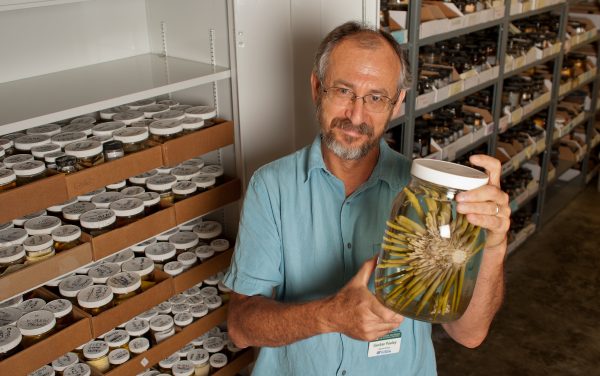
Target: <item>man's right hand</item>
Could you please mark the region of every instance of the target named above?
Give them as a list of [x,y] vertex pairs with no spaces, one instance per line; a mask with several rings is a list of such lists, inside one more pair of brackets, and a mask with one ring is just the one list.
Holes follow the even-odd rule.
[[372,258],[364,263],[354,277],[335,295],[326,301],[324,314],[320,317],[325,320],[326,332],[339,332],[356,339],[366,341],[371,341],[383,336],[399,326],[405,318],[381,304],[368,288],[368,283],[376,265],[376,258]]

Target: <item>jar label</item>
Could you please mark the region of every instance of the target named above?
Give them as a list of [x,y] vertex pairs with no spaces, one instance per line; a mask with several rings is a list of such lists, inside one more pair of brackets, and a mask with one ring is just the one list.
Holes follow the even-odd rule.
[[75,276],[69,277],[63,280],[59,285],[60,289],[68,291],[78,291],[93,284],[93,280],[89,277],[84,275],[77,275]]
[[194,290],[193,295],[187,295],[187,298],[186,303],[192,306],[202,304],[204,303],[204,299],[200,294],[199,288],[197,292],[197,294]]
[[225,354],[219,353],[217,353],[210,356],[210,364],[211,366],[216,368],[220,368],[224,367],[227,363],[227,358]]
[[187,176],[197,174],[200,172],[200,168],[193,166],[188,166],[182,166],[175,168],[171,171],[171,174],[175,176]]
[[144,117],[144,113],[137,111],[128,110],[128,111],[119,112],[113,116],[113,120],[117,121],[122,120],[131,120],[135,119],[142,118]]
[[33,329],[42,328],[50,324],[55,320],[54,316],[51,312],[43,310],[36,311],[30,312],[21,317],[21,318],[18,322],[19,329],[24,330],[29,330]]
[[2,343],[3,336],[2,329],[3,326],[13,324],[23,315],[23,311],[18,308],[12,307],[6,307],[4,308],[0,308],[0,343]]
[[[53,376],[55,375],[55,371],[52,366],[46,365],[42,367],[29,374],[28,376]],[[70,375],[68,376],[72,376],[74,375]]]
[[132,320],[126,324],[126,329],[127,331],[137,333],[145,330],[150,327],[149,326],[148,322],[144,320],[139,319],[136,319]]
[[0,169],[0,179],[11,176],[13,176],[15,175],[13,171],[9,169]]
[[162,313],[170,313],[171,311],[171,306],[172,306],[170,302],[162,302],[157,306],[158,310]]
[[169,299],[168,301],[173,305],[184,303],[186,302],[187,298],[186,296],[182,294],[178,294],[170,298]]
[[60,133],[53,136],[52,136],[51,140],[55,142],[59,142],[63,143],[72,141],[76,141],[81,140],[86,138],[86,134],[82,132],[63,132],[65,133]]
[[16,139],[15,140],[15,144],[36,144],[42,142],[50,142],[50,137],[46,135],[38,134],[31,134],[29,135],[23,136]]
[[119,288],[123,288],[132,286],[139,282],[141,278],[137,274],[129,272],[122,272],[111,277],[107,283],[112,287]]
[[77,226],[71,225],[64,225],[59,227],[52,231],[52,235],[60,237],[66,237],[75,235],[81,233],[81,231]]
[[175,244],[186,244],[198,241],[198,237],[195,233],[187,231],[183,231],[175,234],[169,237],[169,242]]
[[87,212],[81,215],[80,220],[83,222],[100,222],[111,219],[111,218],[115,217],[115,213],[109,209],[95,209],[95,210]]
[[174,245],[169,243],[164,242],[160,242],[149,245],[146,249],[146,254],[149,255],[157,255],[155,256],[164,255],[175,251]]
[[62,211],[64,216],[65,215],[75,215],[79,214],[80,215],[96,208],[95,205],[89,202],[79,202],[66,206]]
[[224,346],[224,342],[222,338],[220,337],[210,337],[204,341],[204,348],[210,352],[211,350],[216,351],[220,350]]
[[[127,197],[131,197],[141,195],[145,192],[144,188],[135,186],[137,187],[127,187],[119,191]],[[142,200],[144,199],[140,197],[136,197],[142,199]]]
[[44,309],[49,311],[53,313],[59,313],[68,310],[72,309],[72,305],[71,302],[65,299],[57,299],[48,303],[44,308]]
[[174,314],[181,313],[188,311],[190,307],[189,306],[187,303],[180,303],[176,304],[173,304],[172,307],[172,311]]
[[222,300],[220,296],[216,295],[212,295],[214,296],[209,296],[204,298],[205,303],[209,308],[214,307],[216,308],[222,304]]
[[[143,134],[147,134],[148,131],[145,128],[141,127],[131,127],[127,128],[121,129],[113,133],[113,136],[122,137],[127,137],[138,136]],[[149,173],[143,173],[145,174],[143,174],[137,176],[142,176]]]
[[123,271],[137,272],[140,271],[145,270],[154,265],[154,264],[152,260],[146,257],[137,257],[127,261],[122,267]]
[[120,271],[120,266],[115,263],[106,263],[99,265],[92,268],[88,271],[88,276],[95,278],[107,278],[114,275]]
[[99,203],[103,204],[110,203],[123,199],[124,195],[122,193],[118,192],[105,192],[94,196],[92,199],[92,203]]
[[181,118],[185,116],[185,114],[183,111],[175,109],[176,110],[170,110],[159,113],[153,115],[153,118],[159,120],[157,121],[162,121],[176,119]]
[[155,309],[153,308],[137,316],[137,318],[144,320],[149,320],[157,316],[158,315],[158,311]]
[[143,206],[143,201],[137,198],[125,198],[114,202],[111,206],[111,209],[121,211],[129,210],[138,208],[142,206]]
[[205,233],[220,232],[222,228],[221,224],[217,222],[213,221],[205,221],[194,228],[194,231],[197,232]]
[[11,245],[11,246],[0,248],[0,259],[11,258],[20,254],[25,255],[23,247],[20,245]]
[[48,235],[32,235],[25,240],[23,244],[25,246],[39,246],[44,245],[46,244],[51,245],[52,241],[52,237]]
[[191,362],[183,361],[179,361],[174,364],[172,368],[172,373],[174,374],[178,374],[190,372],[195,368]]
[[[195,317],[200,317],[204,316],[208,314],[209,308],[204,304],[197,304],[190,308],[190,313]],[[191,298],[199,298],[195,296]]]
[[177,261],[178,261],[185,265],[190,265],[197,261],[197,257],[194,253],[190,252],[184,252],[179,255],[178,256]]
[[140,337],[142,338],[137,338],[133,340],[129,343],[129,347],[132,352],[137,353],[144,351],[149,348],[149,342],[147,338],[146,338]]
[[182,191],[195,191],[197,187],[195,183],[190,181],[178,181],[173,187],[173,191],[179,190]]
[[102,341],[92,341],[86,345],[84,349],[84,353],[90,355],[95,355],[103,353],[107,351],[109,346],[106,342]]
[[110,346],[112,344],[118,346],[128,341],[129,337],[129,335],[126,331],[122,330],[114,330],[109,333],[105,335],[104,339],[109,345]]
[[150,184],[155,184],[159,185],[173,183],[177,180],[175,176],[171,175],[163,174],[162,175],[153,177],[147,180],[149,181],[146,181]]
[[160,315],[151,319],[149,323],[151,327],[155,327],[160,328],[167,327],[173,324],[173,318],[170,316],[164,315]]
[[151,170],[144,173],[135,176],[132,178],[137,178],[141,179],[148,178],[154,176],[158,174],[158,171],[156,170]]
[[38,168],[42,165],[44,165],[44,162],[38,161],[34,161],[28,160],[30,161],[23,162],[18,164],[13,167],[13,171],[26,171],[33,170]]
[[76,151],[84,151],[96,149],[100,147],[101,143],[97,141],[83,141],[72,143],[66,146],[65,145],[65,150]]
[[78,295],[78,299],[84,302],[92,303],[93,302],[98,302],[106,299],[111,296],[112,290],[108,286],[102,285],[95,285],[90,288],[87,288],[81,291]]
[[115,349],[110,353],[109,357],[109,361],[112,363],[116,363],[121,364],[124,360],[129,359],[130,356],[128,351],[124,349]]
[[201,364],[206,362],[207,360],[208,362],[209,354],[205,349],[196,349],[191,351],[190,351],[187,356],[188,359],[193,362]]
[[32,152],[44,153],[53,151],[57,151],[60,150],[60,146],[55,144],[46,144],[44,145],[37,146],[34,148],[32,148]]
[[53,366],[59,368],[64,368],[72,364],[74,364],[78,362],[78,356],[74,353],[70,352],[54,360],[52,363]]
[[43,309],[43,308],[46,304],[46,303],[43,299],[37,298],[33,298],[35,299],[30,299],[26,300],[19,305],[18,308],[27,313],[30,312]]
[[42,216],[40,217],[34,218],[28,221],[25,225],[26,228],[34,230],[42,230],[60,226],[61,222],[59,218],[51,216]]
[[212,241],[211,242],[210,246],[220,249],[228,249],[229,247],[229,241],[226,239],[216,239]]
[[68,367],[63,373],[63,376],[80,376],[89,375],[90,373],[90,367],[86,364],[82,363],[78,363]]
[[109,263],[121,264],[125,262],[134,258],[134,254],[132,250],[128,249],[125,250],[120,252],[106,259],[106,262]]
[[179,355],[177,354],[173,354],[167,358],[162,360],[159,362],[159,366],[165,368],[169,368],[178,361],[179,361]]
[[217,288],[210,286],[209,287],[205,287],[201,289],[201,294],[205,299],[214,296],[218,295],[218,291]]
[[176,325],[180,326],[189,325],[193,320],[193,316],[188,312],[180,312],[176,314],[175,313],[174,320]]

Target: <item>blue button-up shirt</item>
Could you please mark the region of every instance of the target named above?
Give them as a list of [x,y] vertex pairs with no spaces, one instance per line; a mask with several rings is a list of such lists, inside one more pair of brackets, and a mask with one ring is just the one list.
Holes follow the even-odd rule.
[[[321,150],[321,141],[319,136],[311,145],[295,153],[270,163],[257,170],[249,183],[244,202],[233,261],[224,282],[238,294],[274,297],[281,302],[297,302],[318,299],[335,294],[353,277],[364,261],[378,254],[386,221],[390,213],[393,199],[410,180],[410,161],[392,150],[381,140],[378,161],[369,179],[347,198],[344,183],[326,169]],[[283,347],[261,348],[254,370],[254,375],[338,375],[342,376],[386,374],[436,376],[435,356],[431,338],[431,324],[405,318],[401,326],[401,345],[399,353],[368,358],[368,342],[356,340],[339,333],[321,334]]]

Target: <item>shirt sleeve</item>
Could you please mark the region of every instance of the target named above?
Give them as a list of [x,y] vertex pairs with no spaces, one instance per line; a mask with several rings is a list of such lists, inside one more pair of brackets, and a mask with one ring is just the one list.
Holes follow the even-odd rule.
[[249,183],[245,196],[234,254],[230,268],[224,279],[224,284],[237,293],[249,296],[258,295],[272,297],[273,289],[283,284],[282,261],[282,245],[278,222],[275,213],[279,212],[279,201],[275,195],[268,190],[260,170],[254,174]]

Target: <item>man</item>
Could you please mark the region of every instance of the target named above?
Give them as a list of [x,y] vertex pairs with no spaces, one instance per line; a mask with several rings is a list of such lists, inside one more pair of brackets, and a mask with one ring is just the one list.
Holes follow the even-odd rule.
[[[233,289],[229,308],[228,327],[231,338],[239,347],[256,346],[261,348],[254,370],[254,375],[436,375],[436,369],[430,324],[405,318],[382,306],[368,287],[393,199],[410,180],[410,161],[390,149],[381,138],[391,117],[397,115],[407,87],[407,67],[398,46],[391,37],[353,23],[346,23],[333,30],[324,40],[319,48],[311,78],[312,94],[322,132],[309,147],[262,167],[252,177],[246,194],[233,262],[224,283]],[[461,319],[443,326],[450,336],[467,347],[476,347],[484,340],[493,317],[501,303],[503,292],[503,263],[510,212],[507,195],[499,189],[500,163],[488,156],[473,156],[471,162],[486,169],[490,177],[490,185],[458,195],[457,211],[468,214],[468,220],[487,229],[488,236],[478,279],[471,303]],[[369,357],[369,344],[392,331],[401,336],[399,351],[383,356]]]

